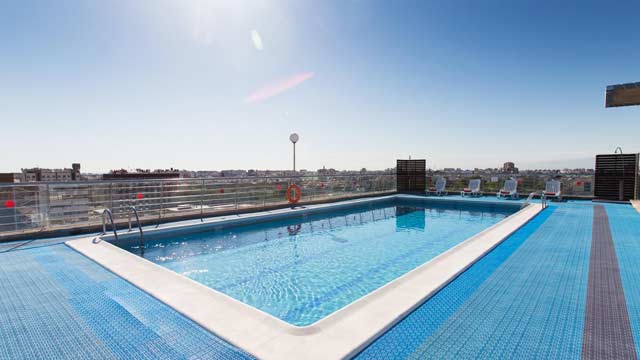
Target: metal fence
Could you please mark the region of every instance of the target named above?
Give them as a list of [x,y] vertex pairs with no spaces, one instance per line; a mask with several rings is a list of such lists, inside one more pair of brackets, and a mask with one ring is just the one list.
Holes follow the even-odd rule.
[[[267,208],[287,205],[286,190],[289,184],[295,183],[303,189],[301,203],[315,202],[396,192],[396,174],[382,173],[378,174],[359,174],[324,176],[217,178],[157,180],[91,181],[48,183],[0,184],[0,238],[49,230],[74,229],[102,224],[102,212],[107,208],[113,213],[115,222],[121,225],[128,223],[131,206],[135,206],[142,221],[159,223],[173,219],[214,216],[225,213],[260,210]],[[446,189],[451,195],[467,187],[471,178],[482,178],[481,190],[488,194],[498,192],[509,175],[457,176],[436,174],[427,175],[427,187],[433,186],[436,177],[443,176],[448,179]],[[593,197],[593,175],[579,175],[575,176],[565,176],[561,179],[563,195]],[[518,190],[523,195],[544,189],[546,178],[538,175],[515,175],[519,183]]]
[[395,174],[355,174],[351,175],[282,177],[214,178],[192,179],[103,181],[11,184],[0,185],[0,237],[15,234],[23,234],[48,230],[71,229],[102,224],[102,211],[110,209],[117,224],[127,223],[130,215],[130,207],[135,206],[143,222],[155,221],[159,223],[173,218],[202,217],[231,212],[257,210],[287,204],[286,191],[289,184],[296,183],[302,190],[302,203],[394,192],[396,187]]

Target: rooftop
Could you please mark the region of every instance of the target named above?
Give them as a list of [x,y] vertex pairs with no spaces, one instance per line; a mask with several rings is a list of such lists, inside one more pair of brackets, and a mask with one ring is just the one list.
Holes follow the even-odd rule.
[[[640,342],[640,272],[636,265],[640,252],[640,215],[632,205],[571,201],[553,204],[514,233],[434,295],[366,347],[356,358],[503,358],[507,357],[564,358],[634,358]],[[73,239],[66,237],[5,243],[0,246],[0,318],[9,320],[0,323],[0,358],[225,358],[251,358],[250,354],[226,342],[133,285],[68,247],[64,242]]]

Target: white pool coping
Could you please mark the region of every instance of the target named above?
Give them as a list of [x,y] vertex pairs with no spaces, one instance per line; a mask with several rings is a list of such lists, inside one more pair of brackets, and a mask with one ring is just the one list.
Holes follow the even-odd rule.
[[[390,328],[540,212],[543,207],[539,204],[530,204],[523,209],[466,240],[418,267],[322,319],[308,326],[295,326],[251,306],[111,244],[98,237],[90,237],[68,241],[67,245],[98,263],[230,343],[261,359],[340,359],[352,357]],[[187,227],[220,226],[232,223],[269,219],[287,214],[314,212],[328,207],[333,208],[387,200],[395,197],[424,199],[424,197],[407,195],[393,195],[372,199],[361,199],[331,204],[323,204],[294,209],[288,209],[208,219],[202,224],[185,223],[169,225],[161,229],[148,231],[174,231]],[[432,201],[466,201],[434,198],[428,198]],[[487,201],[486,203],[506,203],[503,201]]]

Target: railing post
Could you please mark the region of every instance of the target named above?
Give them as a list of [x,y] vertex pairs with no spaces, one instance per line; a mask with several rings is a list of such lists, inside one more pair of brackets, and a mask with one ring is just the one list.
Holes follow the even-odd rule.
[[265,208],[266,206],[266,200],[268,189],[266,181],[266,179],[263,179],[263,206],[261,207]]
[[200,203],[201,210],[200,213],[200,219],[202,223],[203,221],[203,214],[204,204],[205,186],[205,182],[204,177],[201,182],[201,186]]
[[164,181],[161,181],[160,184],[160,201],[159,216],[159,220],[163,219],[162,218],[162,215],[164,203]]
[[317,184],[317,181],[313,181],[311,185],[309,186],[310,192],[310,201],[314,201],[315,197],[315,186],[313,186]]
[[50,187],[48,183],[47,182],[45,189],[45,196],[46,202],[43,214],[43,226],[45,229],[49,227],[49,221],[50,195]]
[[113,210],[113,184],[111,181],[109,184],[109,208],[112,212]]
[[238,210],[238,182],[236,181],[234,192],[235,196],[235,210]]
[[16,195],[15,186],[12,186],[12,196],[14,215],[14,228],[17,232],[18,228],[18,223],[17,208],[18,206],[16,200]]

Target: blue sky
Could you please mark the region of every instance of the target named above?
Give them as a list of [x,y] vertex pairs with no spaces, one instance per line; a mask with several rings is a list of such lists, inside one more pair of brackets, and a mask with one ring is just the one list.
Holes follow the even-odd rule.
[[522,168],[592,166],[594,154],[612,152],[617,145],[627,152],[639,152],[640,107],[604,109],[604,87],[609,84],[640,81],[640,29],[637,25],[640,2],[634,1],[328,1],[218,1],[196,0],[81,1],[9,0],[0,3],[0,115],[4,148],[0,171],[15,171],[24,166],[60,167],[81,161],[84,170],[97,172],[120,167],[211,169],[244,168],[289,168],[292,159],[288,133],[299,132],[298,168],[381,169],[394,166],[395,158],[426,158],[430,167],[496,167],[510,159]]

